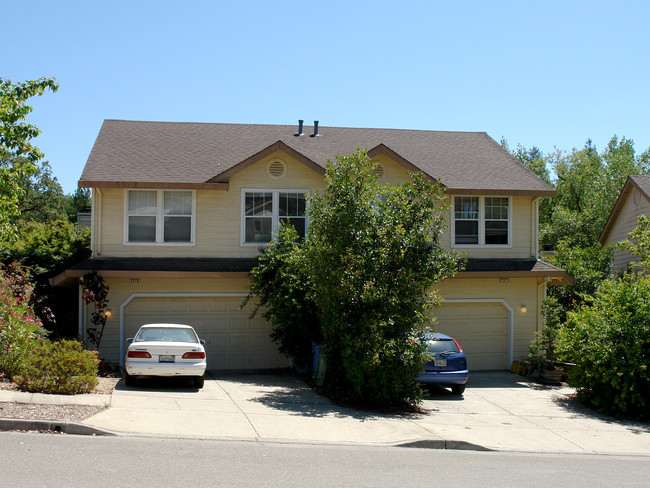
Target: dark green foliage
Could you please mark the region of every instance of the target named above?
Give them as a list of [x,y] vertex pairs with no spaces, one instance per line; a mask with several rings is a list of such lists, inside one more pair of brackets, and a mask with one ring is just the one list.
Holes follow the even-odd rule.
[[85,350],[79,342],[72,340],[63,340],[55,342],[44,341],[32,349],[24,362],[19,374],[14,377],[14,381],[22,388],[31,392],[39,392],[57,394],[66,394],[89,393],[97,384],[98,361],[96,352]]
[[[604,248],[599,244],[582,247],[578,245],[570,245],[562,240],[556,247],[554,255],[545,257],[547,261],[567,271],[574,278],[575,284],[568,286],[556,286],[548,289],[544,312],[546,319],[546,324],[551,326],[564,322],[567,312],[583,304],[585,295],[593,295],[603,280],[608,279],[611,269],[612,249]],[[553,320],[549,320],[552,316]]]
[[36,312],[42,319],[46,327],[60,337],[71,337],[77,334],[77,310],[78,292],[77,288],[55,287],[49,284],[49,279],[73,265],[89,257],[89,230],[78,233],[75,225],[65,220],[59,220],[48,223],[30,222],[19,222],[17,229],[18,240],[0,242],[0,261],[6,264],[19,261],[28,268],[35,287],[35,294],[38,298],[35,303]]
[[417,403],[421,398],[421,390],[414,380],[426,359],[425,345],[420,339],[429,326],[429,312],[438,301],[434,287],[437,282],[454,274],[457,269],[457,255],[443,249],[438,238],[445,226],[442,214],[445,196],[439,186],[429,182],[420,174],[413,174],[411,182],[397,186],[380,186],[376,181],[373,164],[363,150],[349,156],[341,156],[327,166],[327,194],[313,197],[310,208],[311,223],[305,255],[316,304],[321,314],[322,346],[327,364],[323,387],[329,395],[356,404],[379,406]]
[[257,313],[260,308],[264,310],[263,317],[270,321],[274,328],[270,338],[279,345],[279,350],[293,360],[295,365],[301,369],[309,369],[312,357],[312,344],[321,341],[320,324],[317,309],[312,296],[313,288],[310,284],[304,262],[304,254],[303,243],[292,225],[281,223],[276,242],[261,250],[257,266],[252,270],[250,278],[250,293],[243,305],[256,297],[259,301],[253,313]]
[[582,400],[602,412],[624,418],[650,419],[650,276],[626,275],[619,280],[605,280],[591,301],[569,314],[566,324],[559,331],[558,355],[565,360],[577,364],[570,372],[569,380],[571,385],[576,387]]
[[77,214],[83,212],[90,212],[92,203],[91,200],[91,193],[89,188],[78,188],[73,195],[66,195],[64,209],[69,221],[75,223],[77,222]]
[[47,224],[57,220],[67,218],[65,211],[66,196],[64,195],[63,190],[57,179],[52,173],[48,162],[44,162],[38,165],[35,173],[24,177],[20,183],[23,193],[19,200],[18,207],[20,213],[18,220],[24,222],[38,222]]

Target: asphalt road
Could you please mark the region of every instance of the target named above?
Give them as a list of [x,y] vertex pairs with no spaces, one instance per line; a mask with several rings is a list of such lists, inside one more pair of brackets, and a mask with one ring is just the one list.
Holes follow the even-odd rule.
[[387,447],[327,446],[198,440],[182,440],[166,438],[122,437],[97,437],[1,432],[0,440],[0,487],[66,487],[201,486],[308,487],[333,486],[402,486],[525,487],[595,487],[650,486],[650,457],[455,451]]

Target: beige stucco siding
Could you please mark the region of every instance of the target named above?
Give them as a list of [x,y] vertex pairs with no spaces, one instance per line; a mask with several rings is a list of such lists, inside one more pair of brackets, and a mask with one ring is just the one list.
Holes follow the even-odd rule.
[[[621,208],[620,212],[616,218],[604,243],[606,245],[611,245],[627,239],[627,235],[636,227],[639,215],[650,215],[650,203],[636,188],[626,196]],[[637,259],[627,251],[614,250],[614,255],[612,273],[618,273],[627,269],[629,263]]]

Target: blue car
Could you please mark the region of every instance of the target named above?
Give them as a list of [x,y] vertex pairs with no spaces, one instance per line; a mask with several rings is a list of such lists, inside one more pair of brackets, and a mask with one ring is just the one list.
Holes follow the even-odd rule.
[[430,333],[425,336],[428,346],[428,353],[432,356],[432,360],[424,364],[424,371],[419,374],[416,379],[419,383],[428,384],[433,384],[451,388],[452,392],[457,395],[461,395],[465,390],[465,386],[468,380],[468,374],[467,361],[462,349],[456,340],[444,334],[438,333]]

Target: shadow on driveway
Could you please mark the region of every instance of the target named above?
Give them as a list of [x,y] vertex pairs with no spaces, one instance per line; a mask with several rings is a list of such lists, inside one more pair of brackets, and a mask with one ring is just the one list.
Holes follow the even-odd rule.
[[133,391],[152,392],[171,393],[198,392],[199,390],[193,383],[193,378],[189,377],[148,377],[144,378],[138,378],[135,386],[126,386],[124,378],[120,379],[113,389],[120,391]]
[[295,415],[316,418],[330,416],[334,416],[338,418],[350,418],[362,421],[385,419],[414,419],[423,417],[423,412],[409,412],[394,410],[375,410],[358,408],[336,403],[318,392],[302,378],[289,373],[277,374],[243,373],[234,374],[221,372],[212,372],[212,376],[218,380],[226,382],[231,381],[250,386],[252,391],[256,391],[257,396],[248,401],[259,403],[268,407]]

